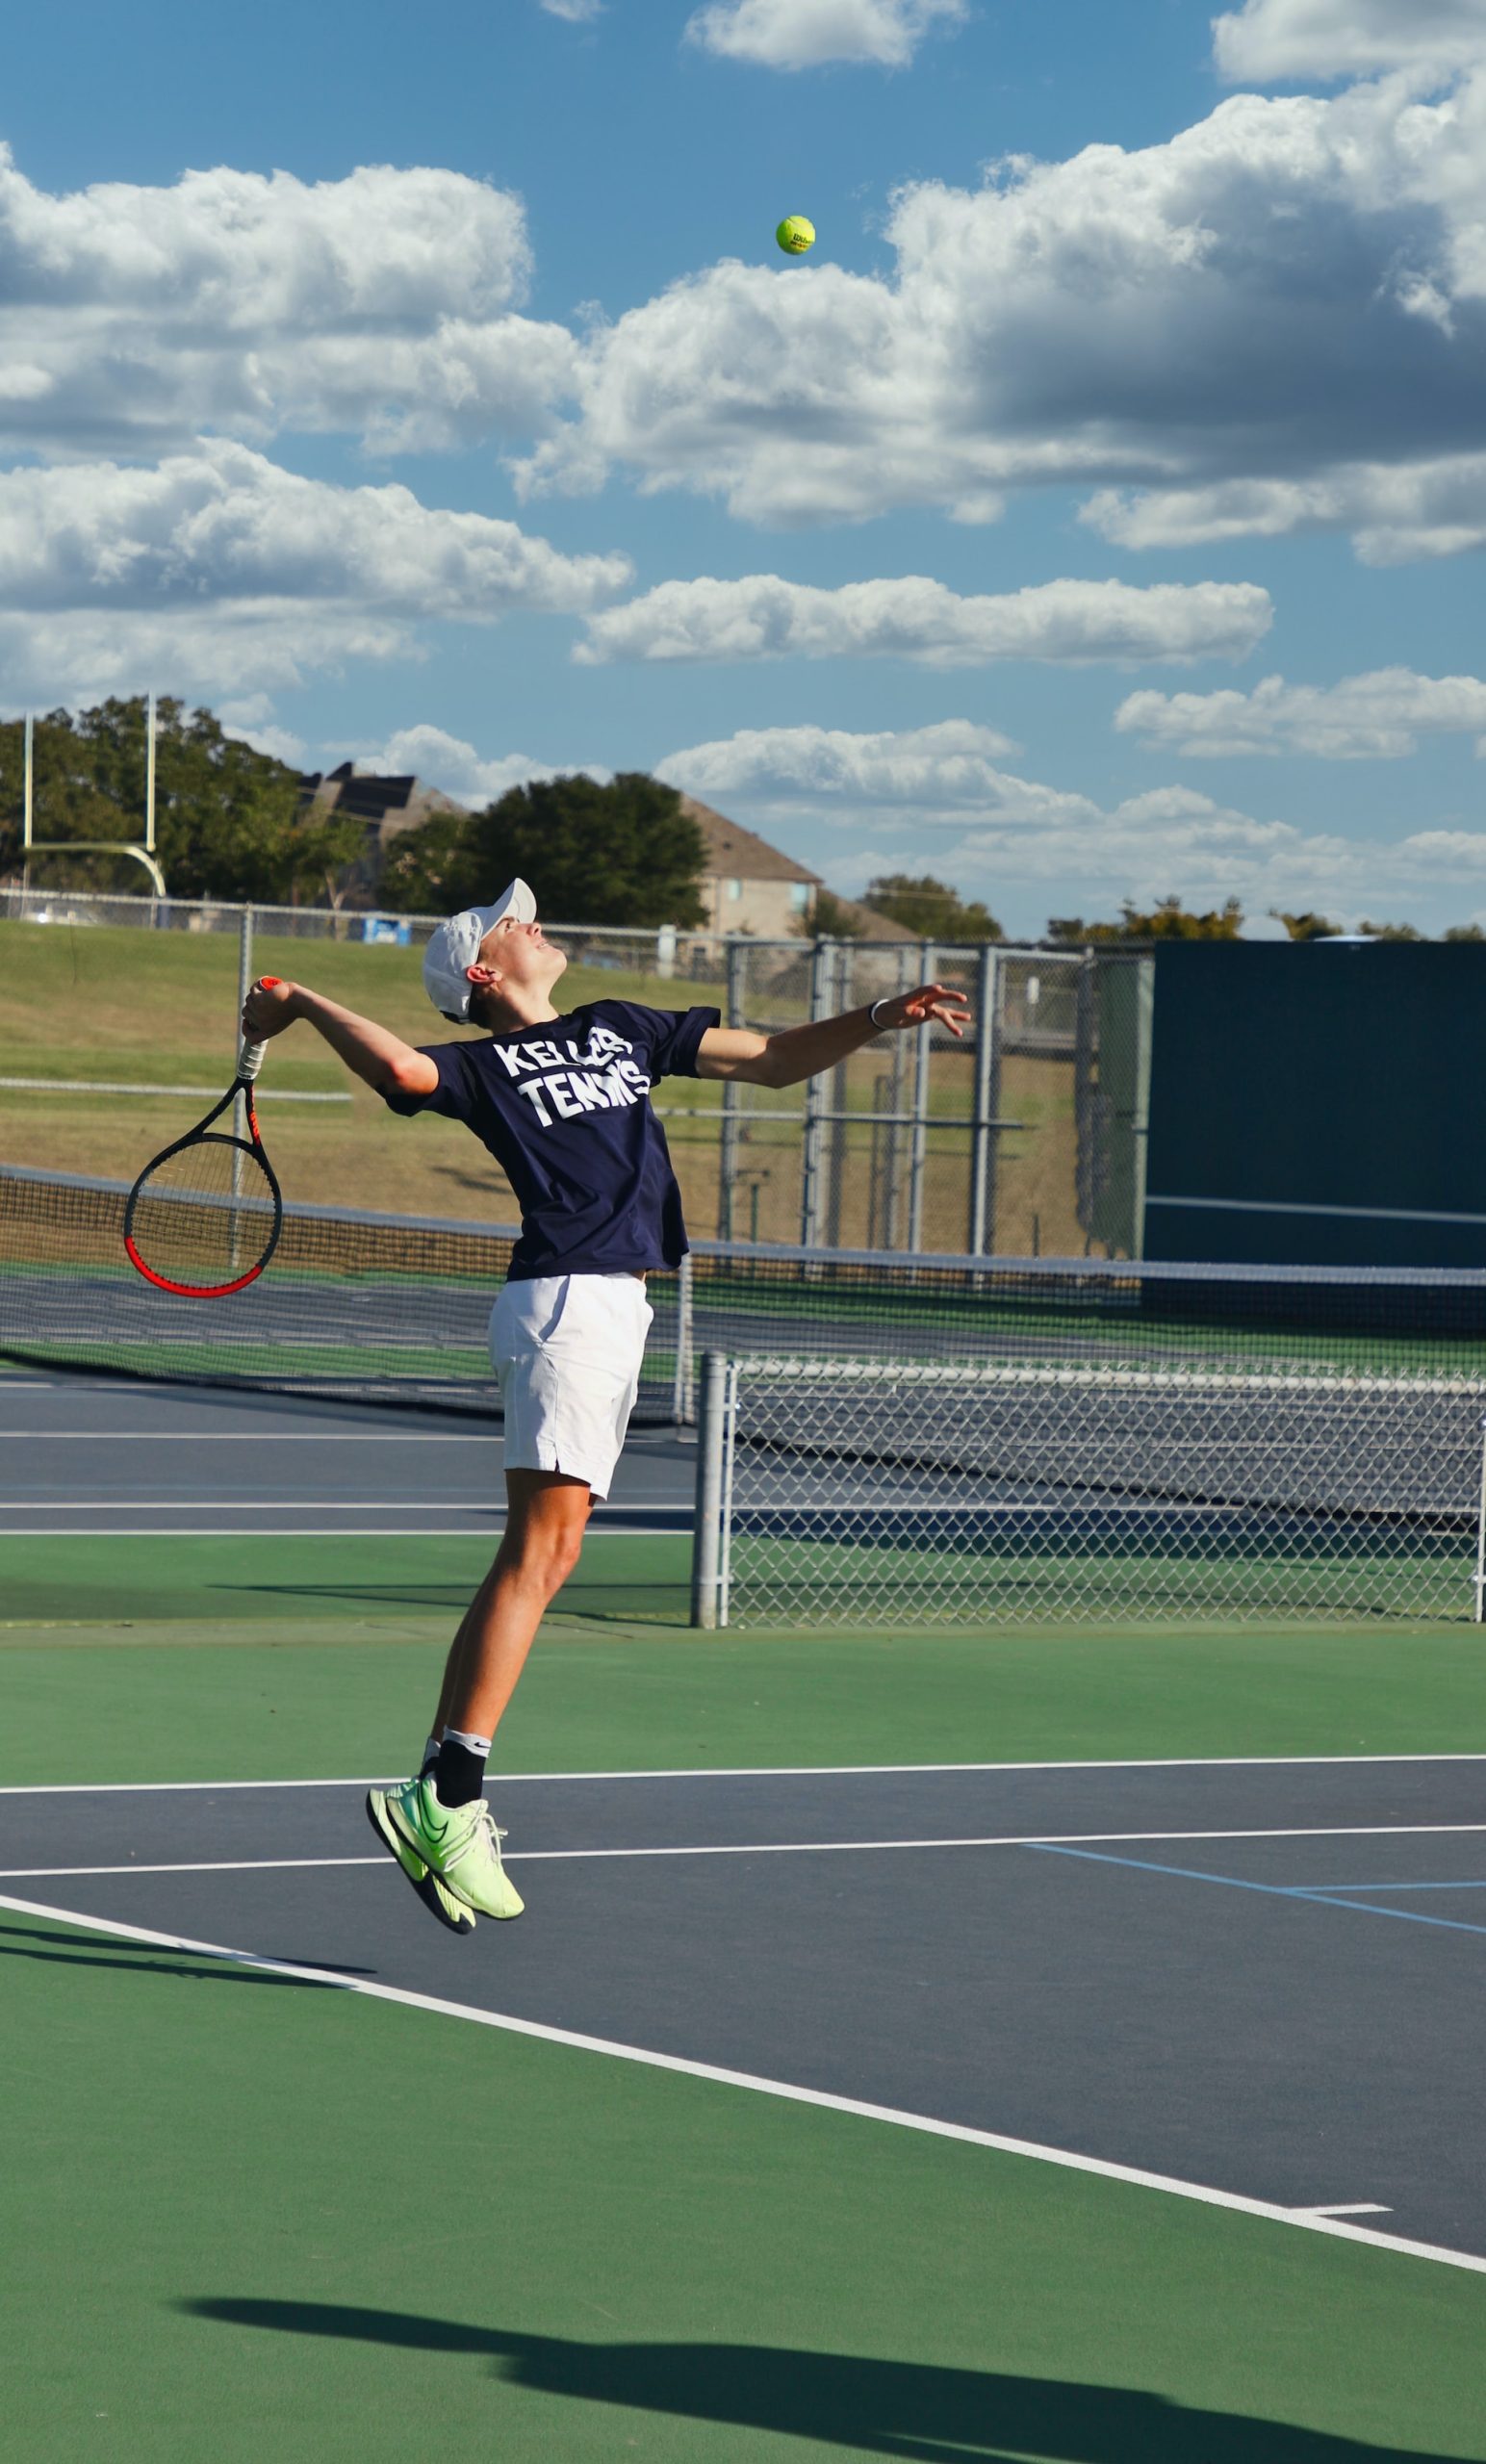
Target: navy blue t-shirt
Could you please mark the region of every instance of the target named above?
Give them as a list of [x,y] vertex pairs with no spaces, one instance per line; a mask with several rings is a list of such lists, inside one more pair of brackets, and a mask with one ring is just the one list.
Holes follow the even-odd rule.
[[647,1091],[663,1076],[697,1076],[697,1054],[704,1034],[721,1022],[718,1010],[699,1007],[680,1013],[601,999],[552,1020],[491,1036],[423,1048],[439,1069],[439,1085],[425,1096],[387,1091],[384,1100],[399,1115],[432,1111],[469,1125],[504,1170],[522,1209],[523,1227],[508,1271],[517,1281],[572,1272],[630,1272],[676,1267],[688,1249],[679,1192],[661,1125],[652,1110]]

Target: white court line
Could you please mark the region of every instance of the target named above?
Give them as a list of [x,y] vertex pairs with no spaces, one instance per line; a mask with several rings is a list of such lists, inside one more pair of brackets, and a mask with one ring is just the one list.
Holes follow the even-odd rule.
[[246,1968],[380,2000],[535,2040],[972,2145],[1179,2196],[1199,2203],[1486,2275],[1486,2258],[1385,2234],[1335,2218],[1281,2206],[1071,2151],[598,2037],[297,1964],[0,1894],[0,1906],[21,1914],[72,1925],[92,1933],[176,1952],[219,1959]]
[[[0,1508],[0,1540],[357,1540],[361,1532],[349,1532],[337,1523],[277,1523],[269,1531],[239,1523],[134,1523],[120,1530],[118,1524],[68,1523],[60,1530],[50,1523],[5,1523],[5,1508]],[[486,1527],[455,1527],[448,1521],[433,1527],[426,1523],[383,1523],[366,1536],[383,1540],[470,1540]],[[650,1522],[623,1526],[593,1521],[588,1540],[683,1540],[691,1523],[678,1523],[675,1531]],[[99,1498],[90,1498],[84,1512],[92,1515],[180,1515],[191,1510],[175,1501],[162,1506],[133,1498],[128,1505],[110,1505]],[[307,1515],[385,1515],[387,1504],[321,1502],[306,1506]],[[506,1505],[444,1505],[444,1515],[503,1515]],[[286,1513],[295,1499],[258,1506],[248,1497],[233,1513]],[[76,1505],[27,1505],[26,1515],[76,1513]],[[688,1502],[664,1511],[688,1516],[694,1507]],[[406,1491],[389,1503],[406,1506]]]
[[[492,1786],[586,1782],[691,1780],[695,1779],[882,1777],[960,1774],[996,1775],[1026,1772],[1361,1767],[1449,1763],[1486,1763],[1486,1753],[1426,1753],[1402,1755],[1146,1758],[829,1766],[722,1766],[489,1774]],[[356,1788],[400,1783],[408,1775],[381,1773],[360,1777],[200,1781],[167,1783],[38,1784],[0,1784],[0,1795],[218,1792],[225,1790],[328,1787]]]
[[[747,1857],[760,1855],[804,1856],[833,1853],[875,1854],[884,1852],[1177,1842],[1338,1836],[1486,1834],[1486,1823],[1454,1825],[1401,1825],[1292,1829],[1054,1835],[1044,1834],[787,1842],[765,1841],[596,1847],[587,1849],[504,1852],[504,1861],[591,1861],[677,1858]],[[166,1873],[194,1873],[375,1865],[384,1861],[375,1855],[351,1858],[337,1857],[144,1863],[134,1861],[118,1864],[0,1869],[0,1880]]]
[[[57,1498],[57,1504],[47,1498],[29,1498],[13,1511],[22,1515],[73,1515],[80,1512],[91,1515],[179,1515],[222,1513],[219,1497],[201,1505],[182,1505],[179,1498],[121,1498],[115,1506],[110,1498]],[[285,1515],[298,1508],[308,1515],[384,1515],[406,1503],[406,1487],[393,1498],[233,1498],[234,1515]],[[436,1502],[449,1515],[503,1515],[506,1506],[491,1495],[474,1498],[440,1498]]]
[[[955,1772],[1304,1772],[1308,1769],[1363,1769],[1415,1761],[1486,1761],[1486,1755],[1155,1755],[1132,1761],[751,1761],[652,1772],[491,1772],[491,1787],[514,1789],[579,1779],[905,1779]],[[383,1789],[405,1781],[407,1772],[374,1772],[361,1779],[72,1779],[0,1784],[0,1796],[212,1796],[224,1789]],[[1444,1823],[1443,1829],[1453,1832],[1457,1823]]]
[[34,1868],[0,1869],[0,1879],[88,1878],[183,1873],[247,1872],[306,1869],[320,1866],[336,1868],[380,1865],[387,1861],[385,1856],[366,1855],[354,1857],[341,1857],[149,1863],[134,1861],[120,1864]]
[[1342,2218],[1360,2215],[1384,2215],[1394,2212],[1390,2207],[1371,2202],[1357,2202],[1348,2204],[1326,2205],[1298,2209],[1294,2212],[1298,2216],[1316,2218]]

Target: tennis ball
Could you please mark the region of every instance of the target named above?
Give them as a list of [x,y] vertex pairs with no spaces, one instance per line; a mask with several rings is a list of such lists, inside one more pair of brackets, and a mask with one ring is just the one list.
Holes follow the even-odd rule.
[[804,216],[794,215],[788,217],[778,225],[776,237],[781,249],[791,255],[802,255],[813,245],[816,236],[813,224]]

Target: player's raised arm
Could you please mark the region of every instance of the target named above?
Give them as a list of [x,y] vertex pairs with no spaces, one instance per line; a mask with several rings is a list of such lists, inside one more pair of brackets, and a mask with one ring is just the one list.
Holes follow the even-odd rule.
[[311,1024],[354,1073],[380,1093],[392,1090],[410,1094],[428,1094],[439,1083],[435,1062],[381,1026],[298,984],[283,981],[271,986],[261,984],[250,990],[243,1014],[243,1033],[263,1041],[301,1019]]
[[814,1076],[841,1062],[882,1033],[920,1027],[936,1021],[960,1039],[970,1016],[967,997],[957,989],[935,982],[828,1019],[807,1022],[768,1036],[722,1027],[706,1031],[698,1049],[698,1076],[784,1088]]

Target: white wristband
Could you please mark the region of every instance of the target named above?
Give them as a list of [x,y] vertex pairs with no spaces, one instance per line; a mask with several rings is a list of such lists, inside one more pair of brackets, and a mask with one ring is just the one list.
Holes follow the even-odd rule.
[[869,1011],[869,1021],[875,1029],[878,1025],[878,1018],[877,1014],[880,1008],[886,1006],[887,1000],[890,996],[884,996],[871,1005]]

